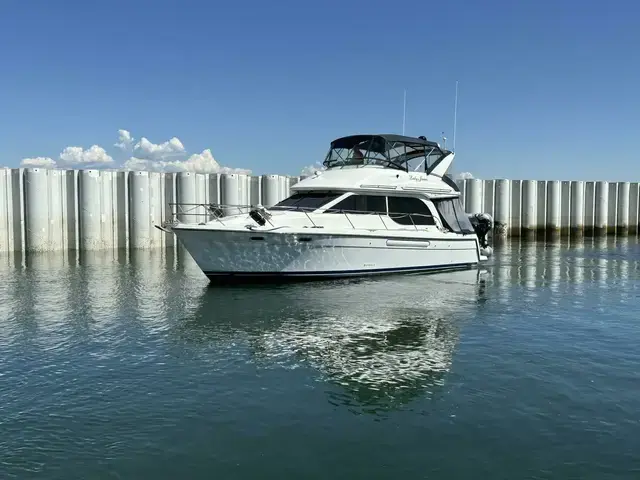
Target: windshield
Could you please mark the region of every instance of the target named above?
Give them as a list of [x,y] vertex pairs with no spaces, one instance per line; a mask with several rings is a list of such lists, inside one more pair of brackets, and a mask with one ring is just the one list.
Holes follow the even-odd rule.
[[288,210],[293,211],[297,210],[308,211],[313,211],[334,200],[339,197],[343,193],[321,192],[302,192],[294,194],[271,207],[270,210]]
[[362,149],[356,147],[352,149],[341,148],[331,149],[324,164],[329,168],[337,166],[354,165],[375,165],[386,166],[389,162],[387,158],[382,154]]

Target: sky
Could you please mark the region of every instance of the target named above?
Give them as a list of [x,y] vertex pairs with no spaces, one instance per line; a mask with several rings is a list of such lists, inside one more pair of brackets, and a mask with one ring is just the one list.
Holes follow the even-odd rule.
[[152,1],[0,0],[0,167],[35,166],[66,168],[116,168],[299,175],[305,167],[321,163],[333,138],[358,133],[402,133],[404,90],[407,94],[405,134],[430,138],[453,148],[455,84],[459,81],[454,174],[466,173],[477,178],[640,181],[638,146],[640,117],[640,1],[519,1],[334,1]]

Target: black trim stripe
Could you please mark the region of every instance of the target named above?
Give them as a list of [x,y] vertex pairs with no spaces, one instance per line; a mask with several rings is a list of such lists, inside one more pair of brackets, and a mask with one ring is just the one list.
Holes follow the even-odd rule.
[[341,233],[330,233],[314,231],[303,231],[289,232],[262,230],[245,231],[241,230],[202,229],[197,228],[181,227],[178,228],[172,227],[173,231],[207,232],[237,234],[254,234],[258,233],[262,235],[292,235],[315,237],[336,238],[359,238],[408,241],[443,241],[447,242],[470,241],[476,242],[477,236],[474,234],[468,234],[462,237],[445,238],[429,237],[388,236],[376,235]]
[[392,268],[370,269],[344,270],[325,271],[315,272],[279,272],[243,271],[235,272],[213,271],[202,271],[212,283],[224,284],[237,283],[252,283],[257,282],[261,283],[282,282],[326,280],[345,278],[375,276],[397,274],[420,273],[433,273],[446,271],[470,269],[478,265],[475,263],[461,263],[455,264],[423,266]]

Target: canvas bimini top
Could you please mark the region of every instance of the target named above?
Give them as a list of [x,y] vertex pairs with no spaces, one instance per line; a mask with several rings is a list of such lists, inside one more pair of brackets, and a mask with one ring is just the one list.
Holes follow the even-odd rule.
[[411,137],[392,134],[361,134],[342,137],[332,141],[330,149],[325,158],[323,164],[327,169],[352,165],[376,165],[384,167],[397,169],[408,172],[424,172],[428,173],[445,157],[451,152],[440,147],[438,143],[428,140],[424,137]]

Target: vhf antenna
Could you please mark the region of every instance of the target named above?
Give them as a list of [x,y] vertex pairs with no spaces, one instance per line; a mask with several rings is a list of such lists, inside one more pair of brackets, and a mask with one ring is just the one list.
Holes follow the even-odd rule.
[[403,110],[403,115],[402,132],[403,137],[405,134],[406,114],[406,88],[404,91]]
[[455,152],[456,138],[457,116],[458,94],[458,81],[456,81],[455,97],[454,112],[454,117],[453,136],[453,140],[452,151]]

